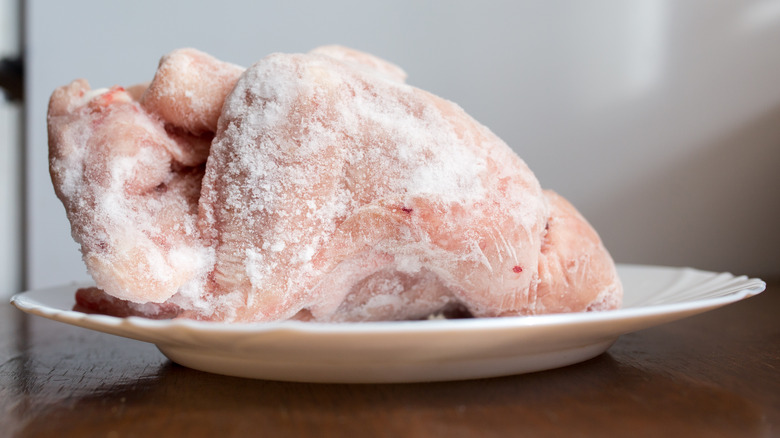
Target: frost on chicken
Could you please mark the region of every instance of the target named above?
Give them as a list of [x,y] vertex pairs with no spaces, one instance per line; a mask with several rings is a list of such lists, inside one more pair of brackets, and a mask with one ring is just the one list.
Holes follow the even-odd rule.
[[369,54],[329,45],[305,54],[272,54],[245,70],[188,48],[165,56],[151,85],[136,97],[117,89],[93,94],[82,80],[57,90],[52,97],[49,119],[52,175],[55,187],[66,208],[89,269],[100,288],[113,297],[137,303],[177,305],[179,317],[233,321],[311,320],[350,321],[422,318],[453,308],[481,317],[608,309],[618,306],[622,292],[613,263],[594,230],[562,197],[543,190],[531,170],[506,144],[453,103],[406,84],[403,70]]

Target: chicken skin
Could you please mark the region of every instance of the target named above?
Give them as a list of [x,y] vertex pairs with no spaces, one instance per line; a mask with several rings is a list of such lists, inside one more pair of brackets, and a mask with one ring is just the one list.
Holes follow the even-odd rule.
[[415,319],[455,309],[479,318],[609,309],[620,306],[622,290],[614,264],[595,231],[567,200],[543,188],[526,164],[500,139],[451,102],[406,84],[403,69],[371,55],[338,46],[325,46],[306,54],[272,54],[245,70],[188,48],[165,56],[149,88],[92,92],[82,80],[56,90],[49,111],[51,172],[57,194],[63,201],[86,264],[100,289],[79,292],[80,305],[115,314],[161,315],[220,321],[271,321],[294,319],[328,322]]
[[[182,288],[200,286],[199,281],[210,264],[208,249],[203,246],[197,226],[197,212],[200,187],[208,151],[216,129],[215,106],[219,108],[243,69],[217,60],[201,52],[185,48],[164,57],[153,83],[131,87],[91,90],[86,81],[78,80],[56,90],[50,100],[48,115],[50,170],[55,191],[63,203],[71,223],[73,236],[80,245],[85,264],[98,285],[111,296],[138,303],[160,303],[170,298]],[[209,76],[208,88],[194,77]],[[174,97],[187,95],[188,99],[183,103]]]

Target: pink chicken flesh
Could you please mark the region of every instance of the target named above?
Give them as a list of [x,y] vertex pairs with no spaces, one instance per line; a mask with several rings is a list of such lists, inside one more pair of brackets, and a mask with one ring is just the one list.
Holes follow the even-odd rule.
[[476,317],[488,317],[614,309],[621,304],[622,290],[613,262],[594,230],[564,198],[543,189],[529,168],[504,142],[453,103],[404,83],[405,73],[398,67],[368,54],[330,45],[305,54],[272,54],[245,70],[189,48],[164,56],[152,83],[127,89],[91,90],[83,79],[54,91],[49,108],[50,167],[55,189],[63,202],[87,266],[98,287],[78,292],[79,306],[106,313],[228,321],[273,321],[277,320],[352,321],[415,319],[442,312],[465,312]]

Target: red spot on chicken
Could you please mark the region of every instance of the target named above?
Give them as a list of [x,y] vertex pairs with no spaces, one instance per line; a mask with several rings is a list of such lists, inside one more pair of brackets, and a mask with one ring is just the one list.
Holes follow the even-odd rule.
[[514,266],[512,269],[512,271],[516,273],[520,273],[523,272],[523,268],[520,266]]

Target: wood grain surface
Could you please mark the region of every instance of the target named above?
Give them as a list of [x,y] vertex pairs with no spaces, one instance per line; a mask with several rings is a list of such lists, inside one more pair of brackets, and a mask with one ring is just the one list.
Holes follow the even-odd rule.
[[0,437],[27,437],[268,436],[367,437],[576,436],[694,436],[723,437],[780,436],[780,282],[775,281],[759,296],[684,320],[622,336],[608,352],[586,362],[561,369],[502,378],[440,383],[369,385],[304,384],[242,379],[199,372],[169,362],[154,346],[26,315],[6,303],[0,303]]

